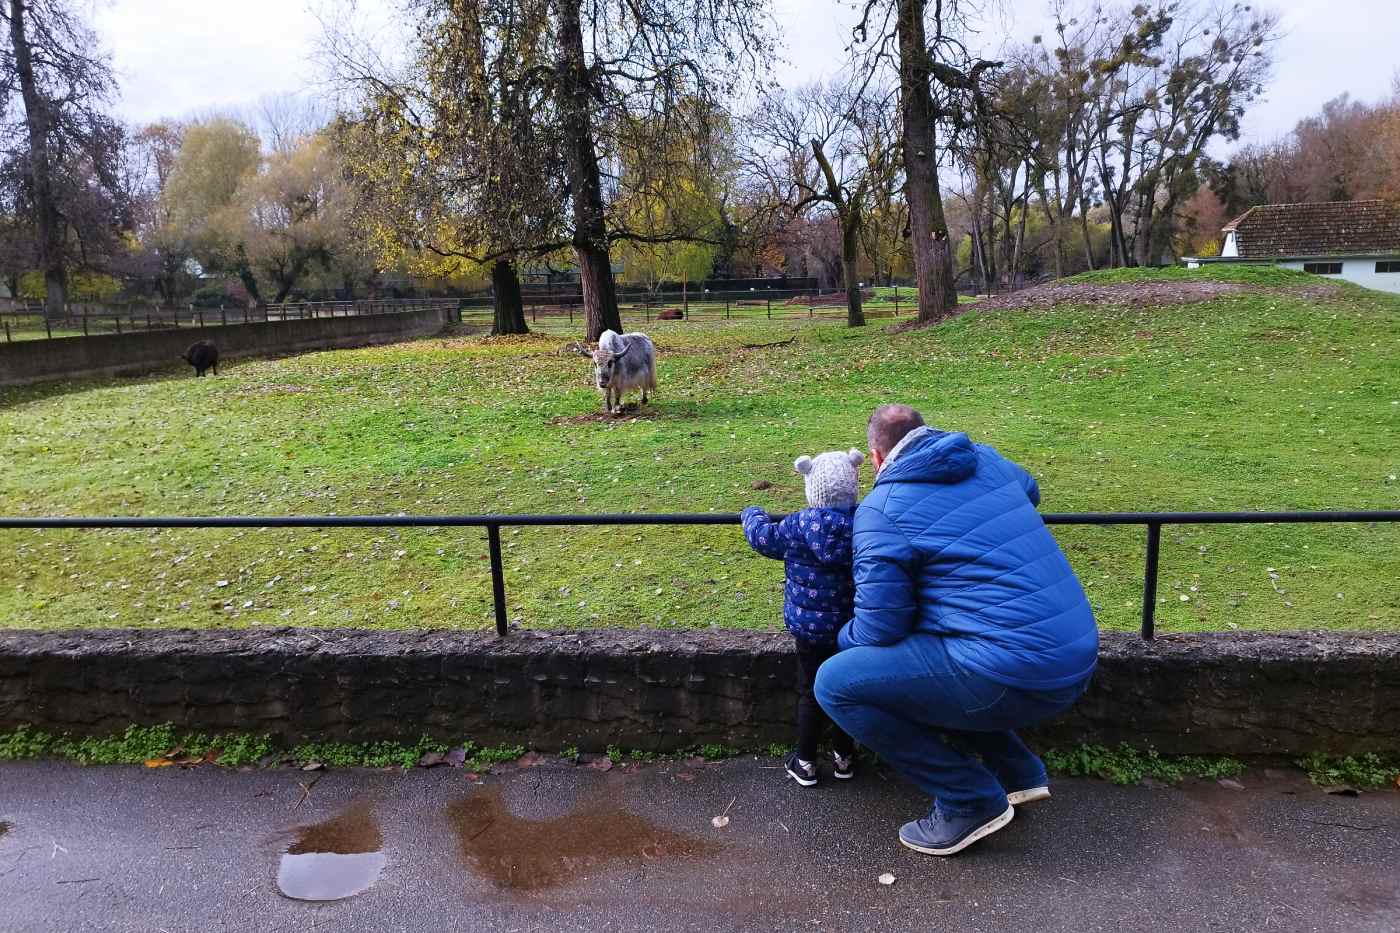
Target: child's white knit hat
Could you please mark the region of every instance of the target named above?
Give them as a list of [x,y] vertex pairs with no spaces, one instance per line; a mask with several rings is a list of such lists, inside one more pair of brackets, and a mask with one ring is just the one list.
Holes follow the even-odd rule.
[[815,457],[801,456],[794,463],[795,471],[804,476],[807,502],[812,508],[845,508],[855,506],[858,496],[858,467],[864,460],[864,455],[854,448],[846,452],[834,451],[821,453]]

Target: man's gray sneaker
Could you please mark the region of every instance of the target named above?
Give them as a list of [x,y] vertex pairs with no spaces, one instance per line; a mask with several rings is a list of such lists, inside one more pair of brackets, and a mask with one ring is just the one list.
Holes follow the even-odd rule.
[[1008,803],[1014,806],[1020,806],[1026,804],[1049,799],[1051,795],[1049,787],[1045,785],[1040,785],[1019,790],[1006,792]]
[[922,853],[941,856],[949,856],[957,853],[1007,825],[1014,817],[1014,807],[1008,804],[1003,811],[991,816],[986,815],[965,817],[944,815],[935,807],[927,817],[905,824],[899,831],[900,842],[907,847]]

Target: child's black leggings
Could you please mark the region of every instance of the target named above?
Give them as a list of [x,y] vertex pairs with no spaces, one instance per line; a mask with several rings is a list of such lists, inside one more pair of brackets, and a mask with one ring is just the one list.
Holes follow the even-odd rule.
[[822,663],[836,653],[837,647],[834,641],[829,643],[812,643],[797,640],[798,680],[797,723],[798,729],[797,750],[798,758],[812,763],[817,760],[817,748],[821,733],[827,724],[831,725],[833,749],[842,756],[847,758],[854,753],[855,742],[830,720],[815,698],[813,688],[818,669]]

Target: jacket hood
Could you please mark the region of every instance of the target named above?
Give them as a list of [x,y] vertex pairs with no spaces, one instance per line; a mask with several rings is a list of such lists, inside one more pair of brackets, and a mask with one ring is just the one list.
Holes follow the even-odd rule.
[[975,474],[977,463],[976,450],[967,434],[962,432],[946,432],[925,426],[918,429],[899,447],[896,459],[882,470],[876,480],[875,485],[891,482],[921,482],[950,484],[960,482]]
[[849,567],[853,558],[852,545],[854,507],[848,509],[836,508],[810,508],[802,513],[801,529],[804,541],[816,561],[823,566],[838,566]]

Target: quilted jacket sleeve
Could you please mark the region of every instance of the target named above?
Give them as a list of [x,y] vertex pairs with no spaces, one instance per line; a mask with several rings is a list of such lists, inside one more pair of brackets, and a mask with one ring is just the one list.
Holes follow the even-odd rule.
[[782,526],[761,508],[751,505],[741,513],[741,522],[746,539],[754,550],[765,557],[780,559],[786,559],[789,543],[788,538],[784,535]]
[[886,646],[900,641],[912,631],[919,618],[914,578],[917,556],[913,547],[902,532],[877,508],[863,504],[856,512],[854,537],[855,551],[853,567],[856,594],[854,618],[839,632],[838,643],[842,649],[859,646]]
[[1040,503],[1040,492],[1037,481],[1020,465],[1010,460],[1006,461],[1021,483],[1032,505],[1038,507]]
[[1038,507],[1040,503],[1040,491],[1037,482],[1031,474],[1017,463],[1001,455],[995,448],[979,444],[975,446],[980,454],[997,462],[1011,474],[1025,492],[1032,505]]

